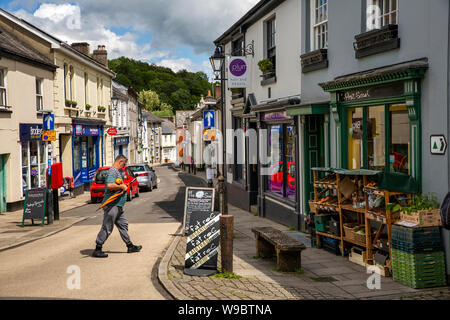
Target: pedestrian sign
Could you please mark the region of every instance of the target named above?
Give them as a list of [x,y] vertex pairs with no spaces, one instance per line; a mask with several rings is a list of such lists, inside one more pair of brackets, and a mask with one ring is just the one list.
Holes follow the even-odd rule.
[[54,114],[45,114],[43,118],[43,130],[54,130]]
[[42,141],[56,141],[56,131],[54,130],[43,130],[42,133]]
[[207,111],[203,111],[204,125],[204,127],[215,127],[215,114],[213,110],[205,110]]
[[431,142],[430,148],[431,146],[431,154],[436,155],[445,155],[447,147],[447,143],[444,135],[433,135],[432,134],[430,144]]

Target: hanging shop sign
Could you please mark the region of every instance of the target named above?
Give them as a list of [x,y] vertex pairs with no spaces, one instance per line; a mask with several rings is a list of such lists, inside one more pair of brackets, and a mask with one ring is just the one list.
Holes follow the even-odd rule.
[[110,128],[107,130],[107,134],[111,136],[113,136],[117,135],[118,132],[116,128]]
[[446,139],[444,135],[432,135],[430,138],[430,144],[431,154],[436,155],[445,155],[447,148],[447,143]]
[[340,99],[338,99],[342,102],[352,102],[371,99],[399,96],[404,95],[404,83],[402,82],[387,85],[370,87],[361,89],[354,90],[350,90],[345,92],[340,93]]
[[40,140],[42,139],[43,124],[19,124],[20,140],[22,142]]
[[229,72],[228,77],[228,88],[246,88],[249,86],[248,75],[248,66],[247,62],[246,57],[232,57],[229,61],[228,68]]
[[75,134],[78,135],[83,135],[83,125],[75,125]]

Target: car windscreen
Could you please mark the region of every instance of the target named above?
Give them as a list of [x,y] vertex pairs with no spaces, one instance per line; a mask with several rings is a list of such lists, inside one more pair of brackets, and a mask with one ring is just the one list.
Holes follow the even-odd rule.
[[137,172],[146,171],[144,166],[129,166],[127,167],[133,171],[131,172]]
[[103,184],[105,183],[108,172],[108,170],[101,170],[99,171],[98,171],[95,178],[95,182],[98,184]]

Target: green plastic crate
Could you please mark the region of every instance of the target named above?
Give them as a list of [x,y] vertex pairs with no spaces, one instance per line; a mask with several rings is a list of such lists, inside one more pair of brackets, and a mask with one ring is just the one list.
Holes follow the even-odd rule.
[[420,253],[414,254],[402,251],[396,249],[392,249],[391,252],[393,260],[398,260],[406,262],[410,264],[423,264],[437,262],[444,262],[444,251],[439,251],[428,253]]
[[397,225],[392,225],[392,232],[391,239],[395,239],[401,241],[413,243],[418,242],[420,243],[422,240],[437,239],[441,239],[440,227],[431,227],[413,228],[409,228]]

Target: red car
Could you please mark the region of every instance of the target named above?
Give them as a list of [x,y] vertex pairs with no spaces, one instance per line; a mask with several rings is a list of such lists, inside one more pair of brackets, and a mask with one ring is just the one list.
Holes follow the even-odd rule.
[[[90,189],[91,195],[91,203],[101,202],[104,196],[105,186],[105,182],[108,170],[112,167],[102,167],[97,170],[95,175]],[[132,183],[130,188],[128,190],[127,197],[127,201],[131,201],[133,196],[139,197],[139,183],[136,178],[136,181]],[[126,179],[124,179],[124,183],[127,184],[135,178],[135,174],[127,165],[123,170],[126,175]]]

